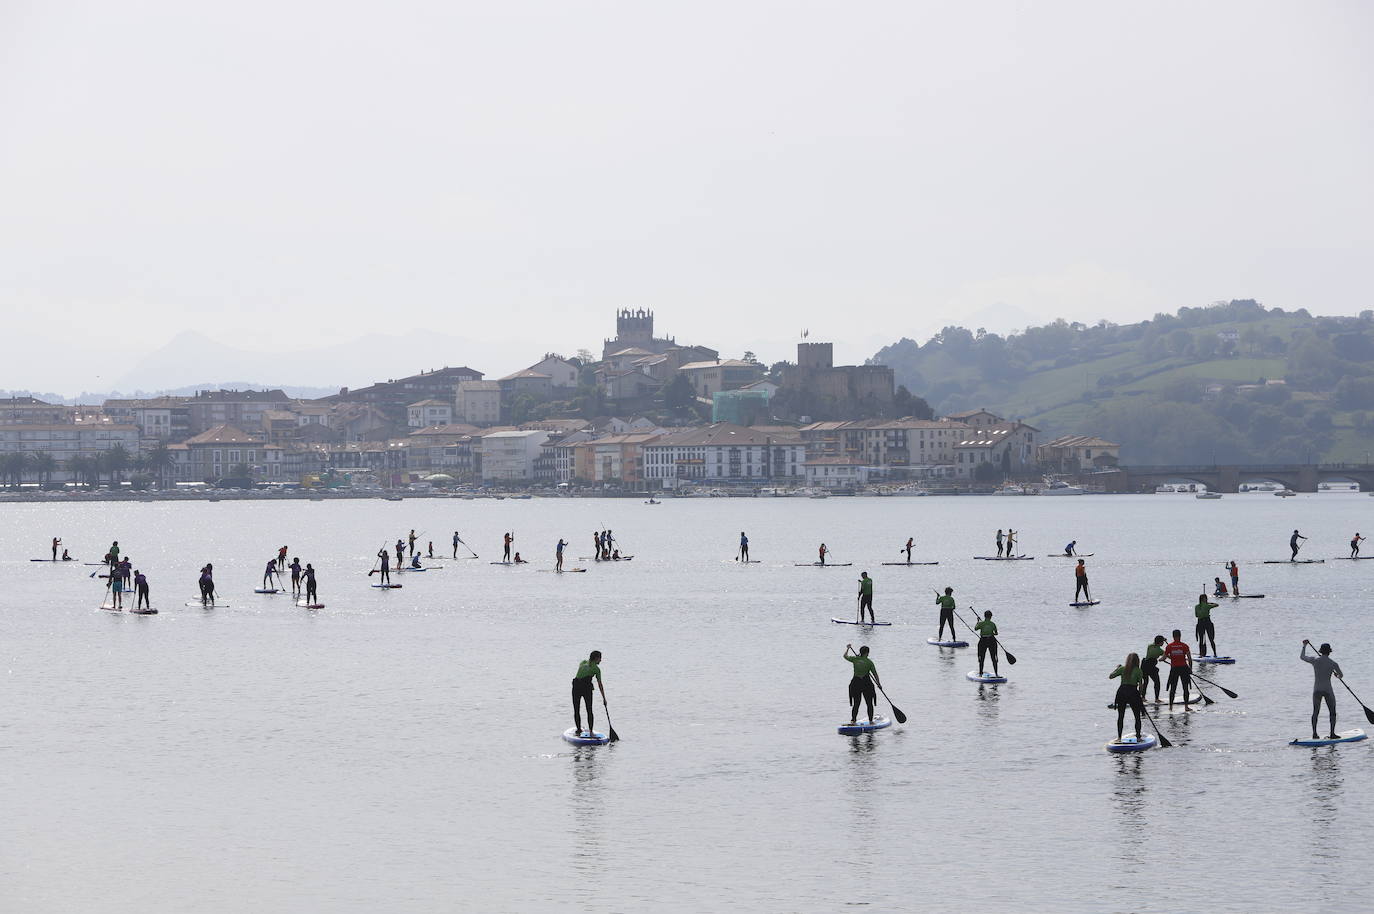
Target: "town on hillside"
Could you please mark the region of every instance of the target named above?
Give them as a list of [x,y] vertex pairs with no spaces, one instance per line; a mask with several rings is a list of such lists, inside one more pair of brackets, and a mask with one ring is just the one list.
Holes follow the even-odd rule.
[[194,492],[207,488],[440,490],[468,487],[584,493],[915,494],[1008,487],[1027,494],[1042,490],[1115,491],[1120,446],[1087,434],[1042,441],[1038,428],[979,409],[935,417],[924,400],[895,385],[892,369],[881,365],[835,366],[832,343],[801,341],[794,361],[764,365],[752,352],[733,360],[710,348],[655,336],[652,310],[619,310],[614,338],[605,339],[600,358],[584,350],[571,359],[550,352],[526,368],[493,381],[471,367],[442,367],[315,399],[296,399],[279,390],[198,390],[194,395],[106,400],[98,405],[53,405],[28,396],[0,400],[0,477],[9,487],[70,491],[108,486],[122,489]]

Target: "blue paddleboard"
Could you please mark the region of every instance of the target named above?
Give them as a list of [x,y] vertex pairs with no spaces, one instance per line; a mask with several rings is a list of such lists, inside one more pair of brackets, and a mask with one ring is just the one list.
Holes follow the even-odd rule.
[[583,730],[579,731],[575,728],[569,728],[561,735],[564,740],[574,745],[603,745],[609,743],[609,736],[597,731],[591,731],[590,736],[586,735],[589,731]]
[[1134,735],[1127,735],[1118,740],[1112,740],[1106,743],[1105,747],[1108,752],[1121,753],[1145,751],[1154,747],[1157,743],[1156,737],[1146,733],[1138,741]]
[[863,719],[854,724],[842,724],[837,728],[837,732],[843,735],[854,735],[883,729],[891,726],[892,721],[881,715],[875,715],[872,724]]
[[926,643],[937,646],[953,648],[968,647],[968,642],[960,640],[939,640],[935,638],[928,638]]
[[1325,738],[1313,739],[1293,739],[1289,745],[1307,747],[1317,747],[1347,742],[1355,742],[1364,740],[1368,737],[1360,728],[1346,731],[1341,731],[1336,739]]
[[1003,683],[1007,682],[1007,677],[990,673],[979,673],[976,671],[969,671],[965,676],[972,681],[982,683]]

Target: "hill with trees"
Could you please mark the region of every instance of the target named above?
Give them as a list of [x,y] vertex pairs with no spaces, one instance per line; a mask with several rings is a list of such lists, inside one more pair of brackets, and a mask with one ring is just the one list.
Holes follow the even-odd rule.
[[1038,426],[1047,438],[1062,434],[1094,434],[1123,444],[1123,463],[1225,463],[1368,462],[1374,452],[1374,310],[1353,317],[1314,317],[1305,310],[1267,309],[1254,300],[1235,300],[1202,307],[1188,307],[1133,324],[1055,322],[1005,336],[955,326],[947,327],[924,344],[905,338],[880,350],[870,362],[893,367],[897,381],[928,401],[940,415],[980,407]]

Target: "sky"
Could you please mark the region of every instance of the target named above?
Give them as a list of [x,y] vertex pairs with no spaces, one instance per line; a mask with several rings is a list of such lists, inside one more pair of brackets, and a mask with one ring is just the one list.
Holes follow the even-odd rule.
[[[255,2],[0,0],[0,293],[9,345],[0,368],[0,389],[105,390],[137,378],[168,387],[226,379],[352,387],[442,364],[467,365],[499,377],[554,351],[599,350],[619,307],[653,308],[659,332],[737,356],[750,349],[766,362],[791,357],[800,332],[835,342],[837,362],[856,363],[903,335],[923,339],[946,324],[1129,320],[1231,297],[1337,315],[1374,307],[1368,276],[1374,260],[1374,5],[1365,2],[933,3],[692,2]],[[241,378],[234,351],[277,356],[277,377]]]

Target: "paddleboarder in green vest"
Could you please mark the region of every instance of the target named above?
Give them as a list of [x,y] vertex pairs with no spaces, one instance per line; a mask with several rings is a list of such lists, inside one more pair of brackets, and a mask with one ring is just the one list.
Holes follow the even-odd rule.
[[[597,687],[600,691],[604,702],[605,694],[601,671],[599,665],[603,656],[599,650],[592,650],[588,659],[580,662],[575,676],[572,682],[572,698],[575,726],[579,735],[590,738],[594,735],[594,715],[592,702],[593,696],[592,683],[594,678]],[[580,706],[585,701],[587,716],[587,730],[582,729]]]
[[936,603],[940,607],[939,614],[939,630],[937,634],[937,640],[944,640],[943,633],[947,622],[951,633],[950,640],[957,640],[957,634],[954,624],[954,614],[956,607],[952,587],[946,587],[943,596],[937,591]]
[[1219,656],[1215,640],[1215,630],[1210,615],[1212,609],[1217,608],[1218,604],[1209,602],[1205,593],[1199,595],[1198,602],[1195,607],[1195,616],[1197,620],[1195,628],[1195,634],[1199,643],[1199,656],[1207,656],[1207,644],[1210,637],[1213,656]]
[[1141,686],[1144,680],[1139,655],[1133,652],[1128,654],[1123,664],[1118,666],[1108,678],[1120,678],[1121,682],[1117,690],[1114,703],[1117,711],[1117,742],[1122,739],[1125,710],[1129,707],[1134,714],[1135,735],[1137,740],[1141,739],[1141,719],[1144,708],[1141,693]]
[[1142,698],[1148,687],[1152,682],[1154,690],[1154,699],[1157,703],[1160,699],[1160,679],[1158,669],[1158,661],[1163,657],[1166,638],[1162,635],[1157,635],[1146,648],[1146,654],[1141,666],[1144,676],[1140,688]]
[[869,649],[867,645],[862,646],[856,655],[851,644],[847,644],[843,657],[852,664],[852,676],[849,686],[849,697],[851,705],[851,726],[856,724],[860,702],[865,702],[868,722],[873,723],[873,711],[876,700],[875,681],[880,687],[880,682],[875,665],[869,657]]
[[858,622],[862,623],[864,619],[864,610],[867,609],[870,623],[875,621],[872,602],[873,598],[873,580],[866,572],[862,572],[859,580],[858,599]]
[[990,653],[995,676],[1000,674],[998,669],[999,659],[997,639],[998,629],[996,625],[992,620],[992,611],[984,611],[983,619],[975,623],[973,627],[979,636],[977,647],[979,666],[979,676],[984,675],[984,659],[986,654]]

